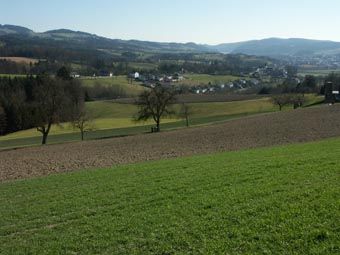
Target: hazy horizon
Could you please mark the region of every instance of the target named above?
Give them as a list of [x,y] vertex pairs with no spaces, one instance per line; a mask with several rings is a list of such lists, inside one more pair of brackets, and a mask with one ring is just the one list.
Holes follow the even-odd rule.
[[89,0],[68,2],[63,0],[57,2],[48,2],[40,0],[34,0],[27,2],[16,0],[2,0],[2,16],[0,20],[0,24],[8,24],[26,27],[36,32],[43,32],[56,29],[68,29],[86,32],[113,39],[136,40],[162,42],[193,43],[215,45],[223,43],[229,43],[270,38],[301,38],[317,40],[323,40],[340,42],[340,35],[334,32],[334,28],[340,25],[340,17],[336,14],[340,7],[340,3],[332,0],[319,1],[315,0],[296,2],[292,0],[283,1],[274,1],[264,0],[255,2],[244,0],[235,1],[209,0],[183,1],[177,0],[162,2],[154,0],[139,1],[131,0],[113,2],[108,0],[93,1]]

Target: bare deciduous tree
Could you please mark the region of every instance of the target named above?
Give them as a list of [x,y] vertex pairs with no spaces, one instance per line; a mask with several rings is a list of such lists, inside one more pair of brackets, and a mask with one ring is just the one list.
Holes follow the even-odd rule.
[[79,129],[81,135],[81,139],[83,142],[85,132],[87,132],[93,130],[93,126],[94,126],[91,118],[87,111],[83,108],[77,112],[76,113],[73,118],[72,124],[73,128]]
[[158,132],[160,131],[161,118],[166,115],[169,115],[174,113],[170,106],[176,101],[175,92],[171,89],[158,84],[155,87],[141,93],[136,103],[139,108],[136,118],[136,121],[147,120],[151,118],[155,121],[156,125],[155,131]]
[[180,117],[184,118],[186,121],[186,126],[189,127],[189,117],[191,114],[191,109],[189,105],[185,103],[182,103],[180,111]]
[[279,110],[281,111],[284,106],[291,104],[291,96],[287,94],[280,94],[282,95],[277,95],[272,97],[272,99],[271,99],[273,104],[279,106]]
[[59,78],[55,79],[48,76],[41,76],[33,89],[33,95],[34,99],[32,104],[33,122],[38,131],[42,133],[42,144],[47,144],[47,138],[53,124],[57,124],[61,122],[71,121],[78,109],[79,111],[84,99],[80,84],[71,80],[63,80]]
[[64,89],[61,82],[46,76],[44,76],[39,80],[38,84],[34,87],[33,92],[34,102],[33,107],[34,123],[38,131],[42,133],[42,144],[46,144],[48,135],[52,126],[52,124],[59,123],[62,119],[65,102],[65,96]]
[[296,109],[300,107],[302,107],[305,102],[305,98],[303,94],[297,94],[293,96],[292,95],[291,102],[293,104],[293,108]]

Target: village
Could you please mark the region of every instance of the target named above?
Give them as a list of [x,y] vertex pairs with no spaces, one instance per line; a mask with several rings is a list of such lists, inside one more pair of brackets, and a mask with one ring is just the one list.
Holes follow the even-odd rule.
[[[207,82],[203,82],[198,79],[191,78],[197,74],[187,73],[183,70],[180,72],[176,72],[172,74],[155,74],[155,72],[139,71],[132,72],[125,76],[128,84],[150,88],[154,88],[156,84],[161,84],[164,86],[171,86],[176,88],[179,90],[183,90],[187,93],[196,94],[210,94],[226,92],[233,92],[237,91],[240,92],[252,89],[258,89],[274,82],[280,83],[289,77],[289,71],[286,66],[282,66],[274,64],[269,64],[259,67],[253,72],[246,74],[241,74],[228,79],[229,76],[222,76],[224,79],[215,79],[214,75],[210,75],[211,81]],[[99,75],[93,74],[92,77],[84,77],[74,71],[70,74],[74,78],[98,79],[105,78],[116,78],[113,72],[101,71]],[[296,83],[300,82],[298,78],[296,78]]]

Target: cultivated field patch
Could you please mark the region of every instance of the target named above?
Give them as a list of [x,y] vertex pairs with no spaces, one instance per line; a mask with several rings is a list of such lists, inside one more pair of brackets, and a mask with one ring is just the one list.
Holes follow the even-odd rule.
[[22,57],[0,57],[0,60],[6,60],[18,63],[29,64],[31,64],[29,63],[35,64],[39,62],[39,60],[37,59]]

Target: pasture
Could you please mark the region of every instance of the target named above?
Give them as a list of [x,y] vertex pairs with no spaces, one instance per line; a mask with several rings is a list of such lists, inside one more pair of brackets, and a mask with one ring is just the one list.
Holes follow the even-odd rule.
[[132,81],[132,83],[129,82],[126,76],[120,75],[122,76],[106,77],[85,77],[80,79],[82,83],[84,86],[93,87],[97,85],[107,86],[108,87],[112,87],[123,90],[125,93],[127,97],[132,97],[136,96],[140,93],[146,88],[142,87],[140,82]]
[[340,209],[339,168],[340,139],[334,139],[320,142],[271,148],[260,149],[175,159],[55,175],[47,177],[9,182],[0,184],[0,254],[220,254],[339,254],[340,249],[339,230]]
[[301,69],[300,71],[299,69],[298,75],[303,76],[303,77],[307,75],[322,76],[326,76],[333,72],[338,73],[340,72],[340,69]]
[[206,85],[210,84],[208,83],[214,84],[223,84],[234,81],[239,79],[241,78],[237,76],[227,75],[218,75],[198,74],[187,74],[184,76],[186,80],[184,80],[179,83],[185,85],[189,86]]
[[27,76],[28,75],[22,74],[0,74],[0,78],[3,77],[13,78],[18,77],[23,78]]

